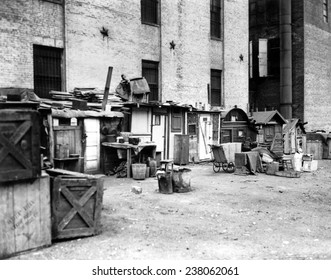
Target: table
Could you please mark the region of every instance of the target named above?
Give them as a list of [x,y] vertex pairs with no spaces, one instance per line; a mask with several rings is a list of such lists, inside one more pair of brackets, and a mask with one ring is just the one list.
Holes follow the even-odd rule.
[[139,161],[141,161],[142,155],[142,151],[147,148],[152,150],[153,156],[153,158],[155,158],[156,150],[156,145],[154,142],[150,142],[140,143],[138,145],[134,145],[127,143],[108,142],[104,142],[103,141],[102,146],[119,150],[126,150],[127,166],[127,178],[131,178],[131,167],[132,163],[131,159],[132,155],[132,151],[139,157]]

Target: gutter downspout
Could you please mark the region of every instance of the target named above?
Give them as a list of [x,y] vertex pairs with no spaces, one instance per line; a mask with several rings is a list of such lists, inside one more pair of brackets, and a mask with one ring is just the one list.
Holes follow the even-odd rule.
[[284,117],[286,119],[292,119],[292,43],[291,8],[291,0],[279,0],[280,12],[280,76],[280,112]]

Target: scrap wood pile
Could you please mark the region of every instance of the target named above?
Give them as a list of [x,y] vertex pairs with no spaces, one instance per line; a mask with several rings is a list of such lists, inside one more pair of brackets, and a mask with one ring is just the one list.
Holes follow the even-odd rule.
[[119,165],[112,170],[108,171],[106,175],[109,176],[113,176],[114,174],[116,178],[126,178],[127,176],[127,162],[125,161],[121,161]]

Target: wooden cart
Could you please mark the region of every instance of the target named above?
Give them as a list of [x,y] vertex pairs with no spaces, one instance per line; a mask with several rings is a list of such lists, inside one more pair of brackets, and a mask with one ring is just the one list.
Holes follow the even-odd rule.
[[223,170],[228,173],[233,173],[235,170],[235,166],[234,162],[229,162],[226,157],[224,151],[223,147],[220,145],[209,145],[211,149],[213,157],[213,170],[216,174],[218,171],[219,173],[221,166]]

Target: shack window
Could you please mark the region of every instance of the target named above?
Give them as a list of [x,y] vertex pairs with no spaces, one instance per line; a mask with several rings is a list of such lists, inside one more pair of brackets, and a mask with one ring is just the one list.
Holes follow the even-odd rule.
[[210,12],[211,36],[213,38],[221,38],[221,0],[211,0],[210,8]]
[[210,101],[212,106],[220,106],[222,105],[221,90],[221,77],[222,71],[220,70],[213,70],[212,68],[211,73],[211,99]]
[[42,46],[38,45],[34,45],[33,48],[34,77],[34,91],[39,97],[46,98],[50,98],[49,92],[52,90],[61,91],[62,87],[62,49]]
[[197,130],[196,132],[197,128],[196,130],[196,124],[189,124],[188,127],[188,131],[189,135],[197,135]]
[[142,63],[142,76],[146,79],[148,83],[150,88],[149,101],[159,101],[159,85],[158,87],[159,81],[159,77],[158,62],[143,60]]
[[156,0],[141,0],[141,22],[146,24],[158,24],[158,1]]
[[180,132],[182,128],[182,113],[180,109],[181,108],[173,108],[172,110],[171,127],[171,131],[174,132]]

